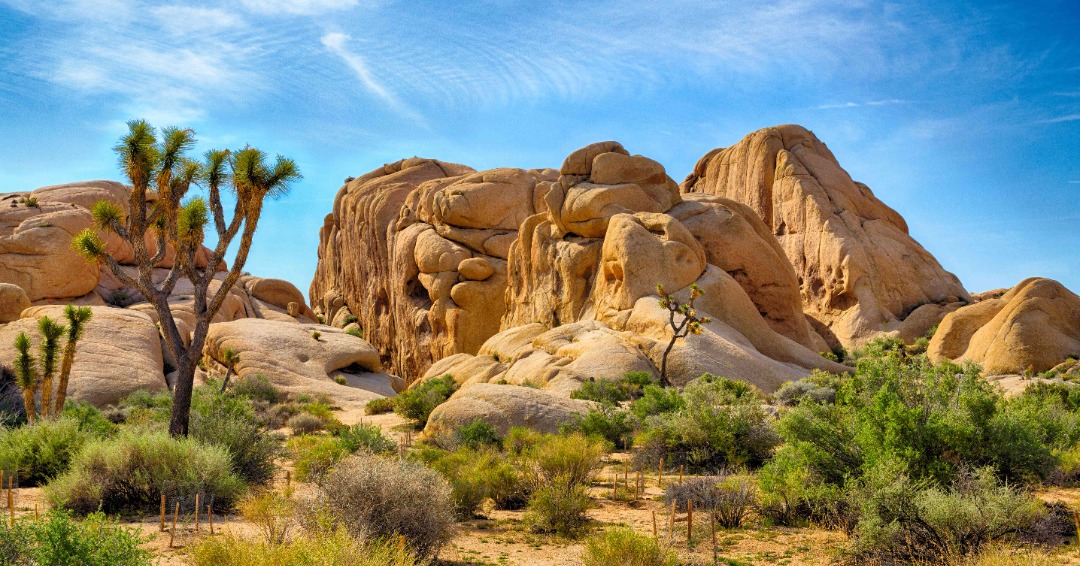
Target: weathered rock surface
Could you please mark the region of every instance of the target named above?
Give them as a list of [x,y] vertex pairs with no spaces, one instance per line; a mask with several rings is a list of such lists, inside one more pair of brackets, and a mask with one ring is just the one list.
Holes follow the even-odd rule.
[[31,306],[30,300],[24,290],[16,285],[5,283],[0,283],[0,324],[7,323],[19,319],[23,311]]
[[[110,404],[137,390],[161,391],[166,389],[158,331],[149,317],[134,310],[101,306],[91,307],[93,314],[79,343],[70,379],[69,398],[83,401],[99,406]],[[0,360],[11,360],[15,358],[14,339],[19,332],[26,332],[36,346],[41,338],[36,325],[40,317],[47,316],[63,324],[63,307],[59,306],[30,307],[23,312],[23,318],[0,327]]]
[[[317,324],[291,323],[263,319],[245,318],[211,325],[204,350],[207,359],[222,364],[225,349],[231,349],[240,356],[234,370],[240,379],[259,374],[266,376],[272,383],[286,391],[313,393],[323,392],[336,399],[360,403],[375,398],[394,395],[393,378],[383,372],[378,353],[369,343],[340,330]],[[346,378],[346,385],[337,384],[332,378],[339,375]],[[318,339],[314,338],[313,332],[320,332]]]
[[480,383],[466,386],[458,391],[447,401],[434,408],[423,433],[429,437],[451,432],[457,428],[477,419],[483,420],[494,426],[500,434],[505,434],[512,426],[524,426],[544,432],[556,433],[560,426],[587,412],[594,405],[590,402],[574,400],[545,391],[528,387]]
[[711,152],[701,159],[682,185],[684,192],[713,194],[739,201],[753,209],[773,232],[794,268],[799,279],[803,308],[831,344],[855,347],[923,305],[970,302],[970,298],[955,276],[945,271],[908,233],[907,225],[900,215],[877,199],[866,185],[853,181],[822,142],[801,126],[787,125],[756,131],[732,147]]
[[1061,364],[1068,358],[1080,359],[1080,298],[1056,281],[1030,277],[997,298],[988,298],[946,315],[932,339],[927,354],[935,361],[946,359],[957,361],[968,360],[980,363],[987,374],[1021,373],[1030,369],[1036,372],[1043,372]]

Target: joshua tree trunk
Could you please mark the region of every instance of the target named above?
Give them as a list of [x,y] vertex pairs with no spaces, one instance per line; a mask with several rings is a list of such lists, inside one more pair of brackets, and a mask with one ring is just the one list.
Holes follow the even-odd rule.
[[42,396],[41,397],[41,416],[47,418],[56,412],[50,410],[52,406],[52,401],[53,381],[52,377],[47,377],[42,380],[41,387]]
[[226,391],[233,368],[232,364],[229,364],[225,375],[223,381],[220,393],[225,393]]
[[22,392],[24,407],[26,412],[28,424],[33,424],[36,420],[35,391],[31,389],[26,389],[24,388]]
[[53,416],[58,416],[63,409],[66,399],[70,372],[72,368],[74,359],[76,343],[69,340],[65,345],[62,361],[61,370],[58,381],[56,396],[52,413]]

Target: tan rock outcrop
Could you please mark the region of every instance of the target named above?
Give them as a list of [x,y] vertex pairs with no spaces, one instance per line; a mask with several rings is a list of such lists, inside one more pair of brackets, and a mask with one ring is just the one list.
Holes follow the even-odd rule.
[[[136,311],[103,306],[91,307],[93,314],[79,343],[70,379],[69,398],[87,402],[100,407],[112,403],[137,390],[162,391],[166,389],[158,331],[149,317]],[[44,315],[63,323],[63,306],[30,307],[23,312],[23,318],[0,327],[0,360],[12,360],[16,354],[13,345],[14,337],[20,332],[26,332],[36,346],[40,339],[36,321]]]
[[19,223],[6,235],[0,235],[0,282],[13,284],[22,288],[30,300],[77,297],[89,294],[97,285],[101,274],[98,265],[86,261],[71,245],[73,237],[91,224],[90,213],[85,209],[72,205],[52,203],[43,206],[41,210],[21,205],[15,208],[0,207],[0,222]]
[[498,385],[482,383],[467,386],[458,391],[448,400],[433,410],[424,431],[425,436],[430,437],[450,433],[461,426],[478,419],[483,420],[494,426],[500,434],[505,434],[512,426],[525,426],[542,432],[557,433],[560,426],[587,412],[594,405],[590,402],[571,399],[538,389],[511,385]]
[[23,289],[15,285],[7,283],[0,283],[0,324],[7,323],[19,319],[23,311],[31,306],[31,302]]
[[930,343],[927,354],[935,361],[946,359],[957,361],[968,360],[980,363],[987,374],[1020,373],[1030,370],[1041,372],[1054,368],[1069,358],[1080,358],[1080,298],[1056,281],[1039,278],[1031,278],[1023,281],[998,298],[988,298],[955,311],[945,316]]
[[775,235],[798,275],[805,313],[818,322],[817,328],[832,343],[851,348],[881,332],[887,325],[903,320],[915,309],[929,303],[945,304],[971,300],[955,276],[943,269],[933,257],[909,235],[906,223],[896,212],[877,199],[866,185],[853,181],[822,142],[801,126],[787,125],[756,131],[732,147],[710,152],[698,162],[693,173],[681,184],[684,192],[706,193],[727,197],[746,204],[758,214]]

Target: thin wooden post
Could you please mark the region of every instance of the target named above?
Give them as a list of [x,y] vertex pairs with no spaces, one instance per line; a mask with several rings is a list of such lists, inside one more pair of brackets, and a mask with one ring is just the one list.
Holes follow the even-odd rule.
[[692,547],[692,539],[693,517],[693,505],[692,500],[688,499],[687,502],[687,541],[688,547]]
[[286,488],[290,487],[291,483],[291,472],[290,470],[286,470]]
[[617,497],[617,470],[615,476],[613,476],[612,481],[612,498],[614,501]]
[[212,537],[214,533],[213,527],[213,523],[212,506],[208,504],[207,509],[207,513],[209,525],[209,533]]
[[165,531],[166,499],[166,496],[162,491],[161,495],[160,508],[160,531],[163,532]]
[[718,558],[717,555],[718,551],[717,547],[715,511],[716,511],[715,505],[710,515],[710,525],[712,548],[714,561],[714,565],[716,563]]
[[174,541],[176,529],[176,525],[177,521],[180,504],[178,501],[175,505],[174,514],[172,521],[172,527],[170,531],[170,539],[169,546],[171,549],[174,545]]
[[637,474],[635,485],[635,490],[634,495],[635,500],[639,499],[639,496],[643,490],[642,472],[639,470]]
[[9,511],[10,519],[12,526],[14,522],[14,509],[13,486],[13,476],[9,474],[8,481],[8,486],[7,495]]
[[38,503],[35,503],[34,508],[34,513],[35,521],[38,521],[39,519]]
[[679,471],[679,483],[681,484],[683,481],[683,476],[684,466],[680,464]]
[[664,466],[664,460],[665,459],[661,458],[659,464],[658,481],[657,486],[662,487],[663,476]]
[[628,462],[624,462],[624,480],[625,488],[629,494],[630,488],[629,483],[628,466]]
[[199,499],[199,495],[197,492],[195,495],[195,516],[194,514],[195,532],[198,533],[199,531],[199,520],[200,514]]
[[652,517],[652,522],[653,532],[654,538],[658,538],[658,531],[656,514],[655,509],[651,511]]

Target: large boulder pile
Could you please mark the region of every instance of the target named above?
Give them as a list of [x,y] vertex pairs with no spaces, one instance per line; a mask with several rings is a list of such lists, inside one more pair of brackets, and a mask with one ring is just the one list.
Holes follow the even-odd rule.
[[959,309],[945,316],[929,344],[928,355],[935,361],[948,360],[977,362],[989,374],[1011,374],[1027,372],[1043,372],[1054,368],[1068,358],[1080,359],[1080,298],[1056,281],[1039,278],[1029,278],[997,297],[991,295],[977,303]]
[[[126,208],[130,188],[111,181],[89,181],[0,195],[0,363],[7,365],[14,359],[14,336],[24,331],[38,342],[37,319],[46,315],[63,323],[62,308],[63,304],[91,305],[92,312],[71,373],[70,397],[100,405],[111,404],[135,390],[164,390],[169,386],[177,363],[157,330],[158,314],[136,289],[126,286],[106,268],[81,258],[71,246],[72,237],[93,225],[89,209],[99,200],[107,200]],[[239,378],[260,373],[284,389],[296,392],[324,393],[348,402],[362,403],[374,397],[391,396],[401,380],[382,372],[377,353],[365,340],[319,323],[300,290],[287,281],[244,276],[231,288],[211,327],[203,362],[219,378],[226,369],[219,363],[225,347],[240,353]],[[189,339],[195,324],[193,285],[185,278],[180,278],[169,298],[170,309],[182,334]],[[101,234],[109,250],[130,276],[137,277],[132,249],[113,235]],[[151,272],[156,282],[164,280],[173,264],[174,254],[170,250]],[[222,264],[208,291],[216,294],[226,275]],[[197,264],[204,267],[210,251],[204,248],[197,256]],[[314,331],[326,336],[312,340]]]
[[819,333],[835,346],[854,347],[885,331],[910,339],[919,337],[949,312],[972,300],[961,284],[909,235],[906,223],[900,215],[876,198],[868,187],[851,179],[822,141],[801,126],[787,125],[756,131],[733,146],[706,153],[682,185],[684,191],[724,196],[746,204],[764,221],[793,265],[799,284],[803,309]]

